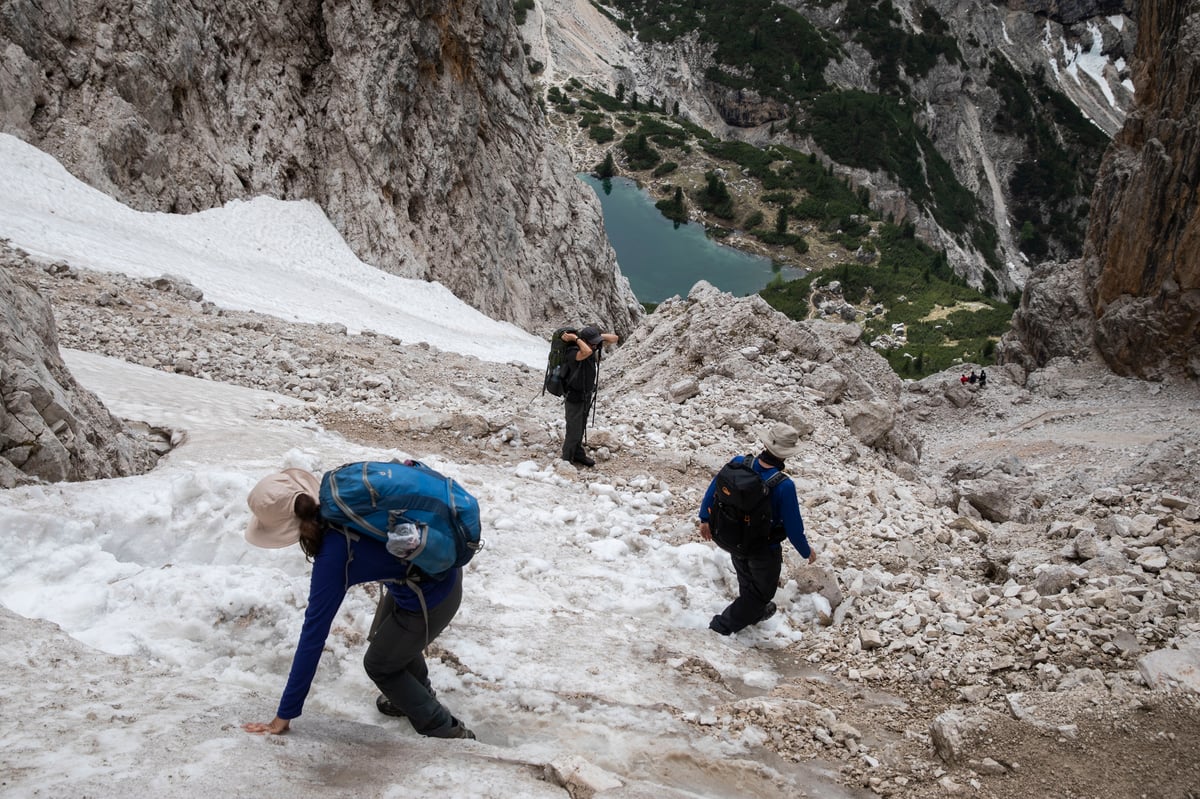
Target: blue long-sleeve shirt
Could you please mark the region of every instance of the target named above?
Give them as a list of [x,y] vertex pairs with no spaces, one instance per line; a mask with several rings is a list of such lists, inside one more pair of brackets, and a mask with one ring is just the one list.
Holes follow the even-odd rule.
[[[300,716],[333,621],[350,586],[366,582],[404,579],[407,565],[388,553],[384,543],[365,536],[352,540],[337,531],[328,530],[313,564],[309,596],[303,624],[286,687],[280,701],[277,713],[279,718],[289,720]],[[453,569],[439,580],[424,579],[420,584],[426,606],[432,608],[447,597],[460,577],[460,569]],[[397,583],[386,583],[398,608],[421,613],[420,601],[411,587]]]
[[[806,537],[795,486],[790,477],[786,477],[774,487],[770,496],[773,522],[783,526],[788,539],[800,554],[806,559],[810,557],[812,552]],[[700,522],[708,522],[714,501],[717,478],[713,478],[702,500],[699,515]],[[753,470],[765,481],[780,470],[763,464],[756,458],[751,458]],[[747,456],[736,456],[733,461],[739,463],[744,462]]]

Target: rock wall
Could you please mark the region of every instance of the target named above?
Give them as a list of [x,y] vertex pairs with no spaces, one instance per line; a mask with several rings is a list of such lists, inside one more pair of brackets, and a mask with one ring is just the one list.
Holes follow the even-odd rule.
[[166,4],[144,0],[86,0],[78,2],[7,0],[0,11],[0,127],[51,153],[86,182],[138,209],[185,213],[260,194],[318,201],[359,257],[397,275],[440,281],[461,298],[491,316],[531,329],[548,329],[567,319],[597,318],[618,331],[627,331],[642,314],[603,234],[599,204],[544,132],[508,3],[436,0],[253,2]]
[[1091,224],[1085,250],[1086,279],[1097,326],[1096,344],[1100,353],[1117,373],[1156,378],[1183,372],[1200,378],[1200,148],[1200,2],[1192,2],[1142,3],[1135,73],[1137,104],[1106,156],[1093,197]]
[[48,302],[40,296],[36,288],[13,274],[14,265],[28,259],[0,240],[0,438],[0,489],[38,481],[82,480],[122,476],[147,471],[157,459],[156,442],[145,436],[135,435],[107,411],[96,396],[77,384],[59,355],[54,316]]
[[1013,314],[1011,331],[1004,336],[998,349],[1001,363],[1019,364],[1025,371],[1032,371],[1044,366],[1056,357],[1067,357],[1078,361],[1094,357],[1095,320],[1080,278],[1083,263],[1077,260],[1065,263],[1045,262],[1036,268],[1027,281],[1020,306]]
[[1042,266],[1043,280],[1031,281],[1002,346],[1002,357],[1033,369],[1060,355],[1077,358],[1096,351],[1119,374],[1159,380],[1177,375],[1200,378],[1200,153],[1195,145],[1200,138],[1200,1],[1141,5],[1135,74],[1138,101],[1105,157],[1092,198],[1092,211],[1083,259],[1070,264]]

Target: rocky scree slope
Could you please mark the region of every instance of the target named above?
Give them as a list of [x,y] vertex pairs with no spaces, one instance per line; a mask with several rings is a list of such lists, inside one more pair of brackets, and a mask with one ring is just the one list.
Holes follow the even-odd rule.
[[[1191,747],[1200,742],[1194,675],[1200,648],[1200,510],[1194,478],[1147,456],[1155,440],[1185,464],[1200,450],[1200,401],[1178,385],[1153,386],[1102,374],[1090,364],[1055,363],[1045,379],[997,369],[986,389],[962,387],[955,372],[904,386],[858,338],[855,326],[791,322],[755,298],[735,299],[701,283],[688,297],[665,303],[602,366],[598,419],[588,437],[600,463],[594,474],[638,499],[648,490],[672,496],[648,534],[672,544],[695,540],[694,510],[714,469],[729,455],[754,446],[756,430],[774,419],[786,419],[805,432],[806,449],[789,463],[820,560],[812,567],[789,554],[782,599],[818,621],[777,658],[788,679],[765,696],[745,699],[704,661],[682,666],[726,700],[693,721],[699,736],[752,728],[764,731],[761,757],[832,762],[843,784],[891,796],[943,796],[972,788],[982,797],[1045,793],[1047,778],[1080,794],[1116,798],[1149,785],[1175,796],[1197,781]],[[62,343],[185,374],[268,389],[309,400],[296,414],[367,442],[466,460],[548,460],[567,477],[577,470],[557,459],[562,420],[559,404],[539,397],[541,374],[520,365],[493,364],[329,326],[300,325],[214,307],[181,280],[138,281],[19,258],[11,268],[55,303]],[[1104,432],[1144,437],[1137,447],[1111,446]]]
[[598,318],[625,333],[642,313],[603,233],[599,205],[546,135],[507,4],[469,3],[347,2],[161,4],[132,0],[91,0],[55,6],[53,14],[34,2],[6,3],[0,17],[0,127],[52,154],[79,178],[136,209],[184,213],[263,194],[318,202],[359,258],[398,275],[441,282],[462,299],[490,316],[533,330],[556,327],[562,318]]

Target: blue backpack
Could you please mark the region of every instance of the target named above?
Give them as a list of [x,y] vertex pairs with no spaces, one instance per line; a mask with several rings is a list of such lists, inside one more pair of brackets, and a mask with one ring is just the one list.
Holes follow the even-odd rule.
[[365,535],[385,543],[392,554],[416,567],[429,577],[437,577],[453,568],[465,565],[482,546],[479,505],[476,499],[454,480],[417,461],[395,462],[368,462],[348,463],[322,475],[319,495],[321,515],[326,522],[341,530]]

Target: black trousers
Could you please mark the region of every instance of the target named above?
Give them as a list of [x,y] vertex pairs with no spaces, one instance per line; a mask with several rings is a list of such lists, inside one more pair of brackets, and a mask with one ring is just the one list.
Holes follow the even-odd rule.
[[739,595],[722,613],[714,617],[710,626],[722,633],[734,633],[761,620],[767,605],[775,596],[782,567],[782,549],[776,546],[760,554],[744,558],[732,555],[732,560],[738,580]]
[[588,413],[591,404],[589,399],[582,402],[565,401],[565,412],[566,428],[562,451],[562,459],[571,461],[580,456],[586,455],[583,445]]

